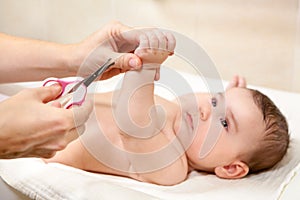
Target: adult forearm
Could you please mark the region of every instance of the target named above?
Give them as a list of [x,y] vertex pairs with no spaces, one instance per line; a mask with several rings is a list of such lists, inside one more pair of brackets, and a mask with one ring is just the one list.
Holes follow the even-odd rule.
[[72,45],[66,45],[43,41],[22,38],[11,36],[4,34],[0,33],[0,82],[26,81],[30,81],[41,80],[47,77],[52,76],[58,77],[63,76],[70,76],[76,74],[76,70],[70,67],[71,59],[71,53]]

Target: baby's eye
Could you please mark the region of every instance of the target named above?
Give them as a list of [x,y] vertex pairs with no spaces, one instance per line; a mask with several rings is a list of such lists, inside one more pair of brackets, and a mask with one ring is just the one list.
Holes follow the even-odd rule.
[[221,117],[220,121],[222,126],[227,129],[228,128],[228,124],[226,120],[227,119],[222,119]]
[[212,97],[211,102],[213,107],[216,107],[217,105],[217,99],[214,97]]

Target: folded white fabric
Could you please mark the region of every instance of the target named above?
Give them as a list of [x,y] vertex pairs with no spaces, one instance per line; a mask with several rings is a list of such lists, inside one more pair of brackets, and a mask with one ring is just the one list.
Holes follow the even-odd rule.
[[216,176],[203,173],[192,172],[186,181],[175,186],[161,186],[140,182],[130,179],[121,177],[91,173],[56,163],[46,164],[40,159],[30,159],[0,160],[0,173],[3,179],[11,186],[34,199],[47,199],[52,200],[69,199],[71,200],[98,199],[170,199],[174,200],[179,199],[208,199],[212,200],[223,199],[258,199],[256,200],[276,199],[289,182],[293,175],[296,173],[297,167],[300,161],[300,157],[296,156],[300,151],[300,140],[293,140],[287,156],[274,168],[266,172],[255,175],[251,175],[243,179],[237,180],[225,180],[217,178]]
[[95,199],[123,199],[123,197],[128,197],[128,199],[154,199],[147,195],[124,187],[119,183],[114,184],[103,179],[96,178],[93,174],[58,164],[46,164],[40,159],[31,159],[2,160],[0,166],[1,177],[11,186],[33,199],[47,200],[76,199],[74,200]]

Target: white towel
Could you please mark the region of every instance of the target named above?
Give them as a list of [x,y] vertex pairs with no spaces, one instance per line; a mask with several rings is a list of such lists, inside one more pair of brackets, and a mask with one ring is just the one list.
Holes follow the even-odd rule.
[[299,153],[300,153],[300,140],[293,140],[287,155],[276,167],[266,172],[255,175],[251,175],[243,179],[235,180],[225,180],[217,178],[215,175],[209,175],[204,173],[192,172],[186,181],[180,184],[173,186],[160,186],[152,184],[139,182],[128,178],[92,173],[55,163],[46,164],[40,159],[28,159],[0,160],[0,173],[3,179],[10,185],[31,198],[36,199],[56,199],[54,200],[67,199],[73,200],[94,199],[169,199],[175,200],[178,199],[208,199],[212,200],[216,199],[241,199],[245,200],[250,199],[264,200],[269,199],[277,199],[292,177],[300,169],[296,168],[300,161]]

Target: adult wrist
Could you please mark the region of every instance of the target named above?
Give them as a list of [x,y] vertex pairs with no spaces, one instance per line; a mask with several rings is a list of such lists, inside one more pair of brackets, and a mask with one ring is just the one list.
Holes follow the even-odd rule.
[[65,60],[66,66],[68,70],[68,74],[69,72],[71,76],[75,76],[77,75],[81,65],[85,58],[85,55],[80,46],[80,44],[68,44],[70,45],[66,45],[66,57],[64,58]]

